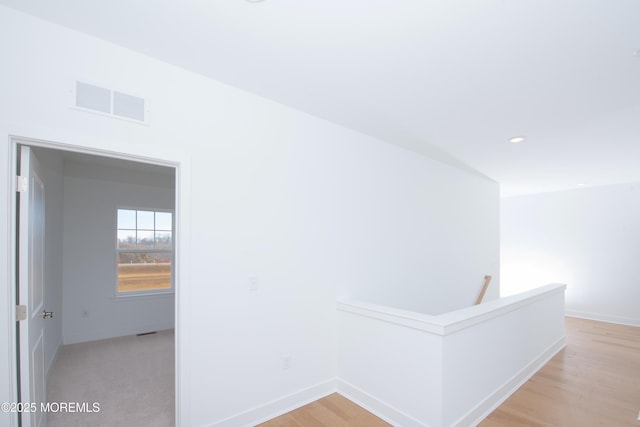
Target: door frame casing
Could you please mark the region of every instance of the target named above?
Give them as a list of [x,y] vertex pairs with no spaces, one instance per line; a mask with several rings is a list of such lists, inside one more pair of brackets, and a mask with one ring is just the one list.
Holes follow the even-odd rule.
[[[177,425],[189,425],[188,394],[187,385],[189,381],[188,363],[184,363],[188,345],[188,296],[189,286],[179,286],[190,283],[189,258],[189,217],[186,213],[190,204],[190,178],[191,172],[190,158],[186,152],[172,148],[143,145],[138,146],[111,140],[108,144],[78,145],[20,136],[9,135],[8,182],[9,189],[7,208],[8,226],[7,233],[9,249],[7,258],[8,296],[6,303],[7,307],[9,329],[7,346],[13,366],[9,366],[13,402],[18,402],[18,344],[15,324],[17,293],[17,218],[18,210],[16,192],[17,161],[21,144],[32,147],[65,151],[144,163],[173,168],[175,172],[175,204],[174,208],[175,222],[174,256],[175,334],[175,420]],[[18,413],[10,418],[10,427],[18,427]]]

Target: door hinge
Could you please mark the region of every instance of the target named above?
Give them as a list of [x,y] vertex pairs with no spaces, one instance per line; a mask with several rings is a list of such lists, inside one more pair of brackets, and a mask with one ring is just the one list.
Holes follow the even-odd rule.
[[16,308],[16,321],[21,321],[26,320],[27,316],[27,309],[26,305],[17,305]]
[[21,176],[16,176],[16,191],[19,192],[26,192],[28,189],[28,181],[25,177]]

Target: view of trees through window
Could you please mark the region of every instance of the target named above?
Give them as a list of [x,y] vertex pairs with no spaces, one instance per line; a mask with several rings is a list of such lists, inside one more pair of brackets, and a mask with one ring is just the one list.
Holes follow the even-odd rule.
[[117,251],[118,275],[117,292],[132,292],[166,290],[172,288],[172,277],[171,270],[173,249],[172,216],[171,212],[128,209],[117,209]]

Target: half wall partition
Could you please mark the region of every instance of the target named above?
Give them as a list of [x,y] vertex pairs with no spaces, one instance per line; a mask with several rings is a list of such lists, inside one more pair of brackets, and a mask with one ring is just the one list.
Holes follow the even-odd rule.
[[464,427],[476,425],[565,346],[564,327],[564,284],[551,284],[523,293],[435,316],[345,299],[338,302],[338,391],[394,425],[440,427]]

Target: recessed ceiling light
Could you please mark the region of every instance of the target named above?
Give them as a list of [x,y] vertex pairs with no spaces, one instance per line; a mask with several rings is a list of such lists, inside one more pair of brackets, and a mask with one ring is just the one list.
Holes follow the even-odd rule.
[[265,1],[263,0],[245,0],[248,2],[253,3],[257,3]]
[[586,185],[585,183],[581,183],[577,184],[579,187],[582,187]]
[[509,139],[509,142],[512,143],[516,144],[524,141],[525,139],[525,137],[523,136],[516,136],[518,137],[513,137]]

